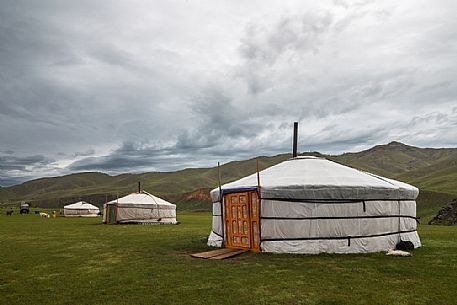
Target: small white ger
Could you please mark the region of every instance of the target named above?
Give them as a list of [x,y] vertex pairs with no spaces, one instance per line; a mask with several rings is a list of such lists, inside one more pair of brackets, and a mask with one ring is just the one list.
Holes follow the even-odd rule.
[[176,205],[153,195],[145,191],[142,191],[137,193],[133,193],[121,198],[106,203],[103,208],[103,223],[109,224],[120,223],[160,224],[177,224],[176,217]]
[[80,201],[73,204],[68,205],[64,206],[64,216],[67,217],[94,217],[99,216],[100,212],[99,208],[94,205],[91,204],[83,201]]

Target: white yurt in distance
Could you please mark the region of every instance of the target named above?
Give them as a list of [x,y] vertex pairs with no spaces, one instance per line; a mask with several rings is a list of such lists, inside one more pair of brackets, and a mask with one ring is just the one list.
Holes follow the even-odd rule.
[[176,205],[166,201],[147,192],[143,191],[137,193],[133,193],[121,198],[106,203],[103,208],[103,222],[107,224],[122,223],[145,223],[168,224],[176,224]]
[[99,208],[94,205],[91,204],[83,201],[80,201],[73,204],[68,205],[64,206],[64,216],[67,217],[94,217],[99,216],[100,212]]
[[208,245],[217,247],[244,248],[256,251],[284,253],[360,253],[385,251],[394,248],[400,240],[412,242],[415,247],[420,247],[421,243],[416,230],[416,200],[418,189],[408,184],[374,175],[321,158],[313,157],[295,157],[260,172],[260,190],[256,174],[241,179],[224,185],[211,191],[213,210],[212,231],[208,239]]

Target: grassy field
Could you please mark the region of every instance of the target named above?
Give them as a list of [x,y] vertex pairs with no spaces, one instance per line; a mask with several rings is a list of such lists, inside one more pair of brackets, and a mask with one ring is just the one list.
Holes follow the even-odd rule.
[[210,213],[190,213],[177,215],[181,225],[171,226],[131,225],[101,225],[99,219],[42,219],[35,215],[19,215],[7,216],[3,213],[0,218],[0,304],[7,304],[360,304],[457,304],[457,227],[419,225],[419,231],[424,247],[414,250],[412,258],[387,257],[383,253],[363,255],[320,255],[316,256],[296,255],[249,254],[223,261],[215,261],[190,258],[189,253],[207,249],[205,244],[211,221]]

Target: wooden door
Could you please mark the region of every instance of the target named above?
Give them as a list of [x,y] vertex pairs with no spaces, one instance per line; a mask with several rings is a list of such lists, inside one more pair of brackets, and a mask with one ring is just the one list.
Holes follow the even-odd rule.
[[258,251],[260,243],[259,228],[259,202],[256,192],[244,192],[240,193],[235,193],[224,195],[225,214],[224,212],[225,236],[225,246],[231,248],[246,248]]
[[108,223],[110,224],[114,224],[115,222],[115,208],[114,204],[109,204],[111,205],[107,205],[108,209]]

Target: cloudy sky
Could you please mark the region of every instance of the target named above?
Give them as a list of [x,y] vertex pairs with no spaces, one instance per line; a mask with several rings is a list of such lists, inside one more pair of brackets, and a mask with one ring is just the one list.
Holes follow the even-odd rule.
[[216,1],[212,0],[162,1],[96,1],[0,0],[0,185],[5,186],[44,176],[53,176],[83,171],[100,171],[112,174],[126,172],[171,171],[188,167],[213,166],[219,161],[224,162],[261,155],[272,155],[291,151],[292,122],[300,121],[299,151],[317,150],[326,153],[355,151],[395,140],[422,147],[457,147],[457,1],[344,1]]

